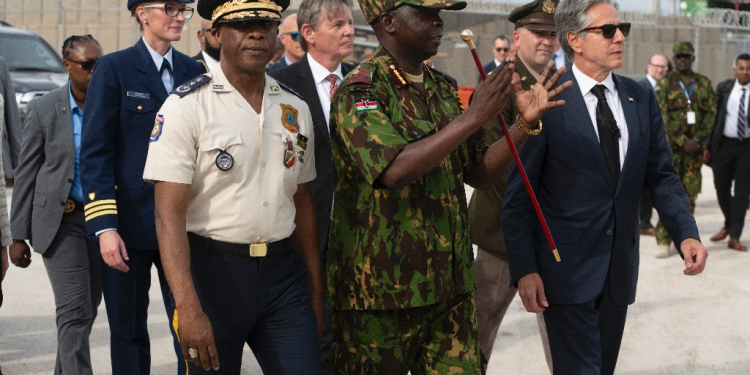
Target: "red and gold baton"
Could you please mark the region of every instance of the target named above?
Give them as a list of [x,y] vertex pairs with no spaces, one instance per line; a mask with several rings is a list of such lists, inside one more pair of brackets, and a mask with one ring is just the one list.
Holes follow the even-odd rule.
[[[532,202],[556,262],[560,262],[561,259],[553,239],[534,192],[531,186],[514,144],[508,131],[507,126],[501,114],[496,115],[502,127],[504,135],[510,150],[514,158],[515,164],[519,171],[529,196]],[[482,79],[485,80],[486,76],[473,43],[473,33],[468,29],[461,32],[461,37],[468,45],[470,49],[478,70]]]

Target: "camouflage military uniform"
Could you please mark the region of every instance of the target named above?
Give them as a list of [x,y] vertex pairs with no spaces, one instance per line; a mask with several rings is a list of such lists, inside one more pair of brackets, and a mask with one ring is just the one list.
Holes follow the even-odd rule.
[[[464,177],[477,167],[486,148],[481,130],[464,142],[431,171],[397,191],[385,188],[376,180],[405,145],[436,133],[461,113],[463,109],[455,91],[446,77],[425,66],[423,95],[408,80],[396,61],[382,47],[378,47],[373,57],[363,62],[342,82],[332,100],[332,156],[335,168],[335,202],[328,248],[328,293],[334,310],[334,346],[330,357],[338,371],[371,373],[369,366],[391,360],[410,364],[419,351],[429,347],[423,362],[433,362],[426,368],[411,368],[413,375],[441,368],[440,373],[460,371],[466,374],[480,371],[475,311],[472,295],[474,288],[473,252],[469,237]],[[444,316],[447,323],[439,327],[420,324],[436,314]]]
[[[702,179],[700,170],[703,163],[703,157],[700,151],[690,154],[686,153],[683,148],[686,141],[690,139],[694,139],[703,146],[710,136],[716,115],[716,107],[712,85],[709,79],[695,72],[690,76],[682,76],[678,71],[672,71],[658,81],[656,95],[662,114],[667,138],[672,148],[675,169],[688,195],[691,213],[694,212],[697,195],[701,192]],[[691,107],[695,114],[696,120],[694,125],[687,124],[687,114],[689,110],[685,93],[680,85],[680,79],[689,94],[691,84],[695,84],[691,98]],[[659,222],[656,228],[658,245],[665,245],[671,242],[664,226]]]

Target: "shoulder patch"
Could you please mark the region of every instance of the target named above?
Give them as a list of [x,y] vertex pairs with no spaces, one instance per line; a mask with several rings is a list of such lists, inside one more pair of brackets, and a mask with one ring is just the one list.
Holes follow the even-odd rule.
[[346,81],[346,85],[348,85],[360,83],[371,84],[372,80],[372,76],[374,67],[370,64],[363,63],[356,67],[353,71],[349,73],[348,78]]
[[174,89],[172,93],[178,95],[179,97],[183,97],[192,91],[206,83],[210,81],[211,77],[206,74],[202,74],[198,76]]
[[300,99],[304,101],[304,98],[299,94],[281,82],[277,81],[277,85],[284,89],[285,90],[293,94],[299,98]]

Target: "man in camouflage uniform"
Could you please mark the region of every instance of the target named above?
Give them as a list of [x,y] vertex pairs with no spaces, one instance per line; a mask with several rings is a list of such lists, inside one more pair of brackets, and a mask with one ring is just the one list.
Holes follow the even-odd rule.
[[[478,246],[476,264],[476,291],[477,321],[482,352],[487,362],[490,358],[499,327],[510,304],[519,291],[515,286],[510,285],[510,275],[501,222],[501,218],[507,175],[503,174],[495,181],[490,189],[473,193],[468,209],[469,222],[472,242]],[[513,10],[507,20],[516,24],[512,38],[517,51],[515,58],[515,72],[519,75],[522,88],[527,91],[534,85],[555,54],[557,34],[555,30],[554,15],[558,0],[535,0]],[[491,144],[504,137],[503,131],[497,117],[482,126],[486,134],[486,144]],[[506,124],[513,124],[519,112],[514,97],[506,102],[501,112]],[[542,313],[537,313],[537,319],[548,365],[551,371],[552,362],[544,319]]]
[[[656,95],[662,114],[667,138],[670,143],[674,159],[674,166],[688,195],[691,213],[694,212],[696,199],[701,190],[701,167],[703,163],[702,147],[711,135],[716,115],[716,107],[712,85],[708,78],[692,71],[692,65],[695,59],[693,45],[689,42],[676,42],[673,47],[675,69],[658,81]],[[660,221],[656,228],[657,243],[660,249],[656,257],[663,258],[677,252],[663,225]]]
[[[332,157],[335,168],[335,200],[328,250],[328,290],[333,309],[334,344],[329,358],[338,374],[403,374],[450,373],[479,374],[481,370],[473,294],[474,284],[473,254],[469,236],[464,182],[480,189],[489,188],[494,179],[505,173],[513,160],[504,141],[487,146],[480,126],[498,113],[511,92],[512,64],[504,64],[476,88],[472,106],[465,112],[447,77],[427,67],[422,61],[437,53],[444,24],[438,11],[465,8],[466,2],[453,0],[360,0],[360,6],[380,43],[372,58],[361,63],[340,85],[331,103]],[[547,92],[560,77],[555,75],[547,86],[535,85],[531,91],[521,91],[519,77],[512,76],[522,112],[519,126],[510,129],[512,139],[520,146],[537,129],[542,112],[563,103],[546,101],[567,86]]]

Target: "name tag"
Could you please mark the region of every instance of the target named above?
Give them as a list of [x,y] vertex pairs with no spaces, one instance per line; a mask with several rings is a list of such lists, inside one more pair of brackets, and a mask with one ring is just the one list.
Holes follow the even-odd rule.
[[148,93],[142,93],[130,91],[127,91],[126,95],[129,97],[133,97],[137,98],[148,99],[150,98],[150,94]]
[[687,114],[687,124],[692,125],[693,125],[696,123],[696,119],[695,112],[693,111],[688,111]]

